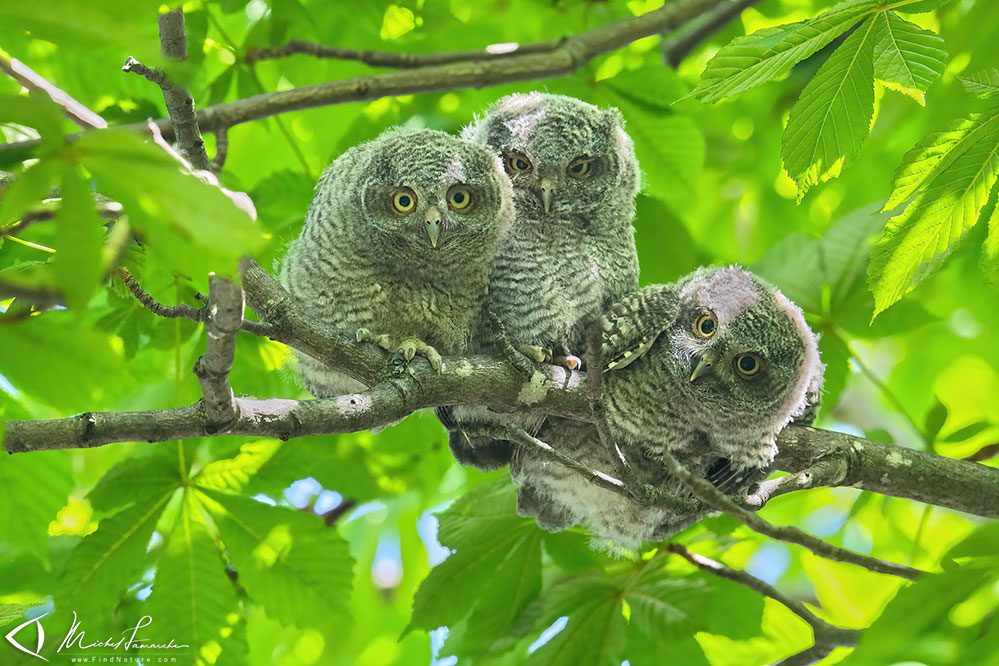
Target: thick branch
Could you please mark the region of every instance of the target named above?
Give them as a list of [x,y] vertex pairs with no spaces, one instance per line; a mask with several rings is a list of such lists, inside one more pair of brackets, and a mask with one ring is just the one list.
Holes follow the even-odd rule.
[[[216,105],[198,111],[197,118],[201,132],[210,132],[286,112],[350,102],[368,101],[390,96],[480,88],[508,83],[553,78],[573,73],[595,57],[622,47],[639,39],[676,28],[704,11],[721,4],[722,0],[676,0],[659,9],[566,38],[552,51],[545,53],[519,53],[493,60],[450,63],[348,79],[261,94],[233,102]],[[39,140],[0,144],[0,154],[26,155],[39,145]],[[154,121],[167,140],[174,137],[169,118]],[[146,131],[145,122],[124,126],[139,131]],[[77,134],[66,137],[71,141]]]
[[837,432],[806,427],[787,427],[778,437],[779,453],[774,464],[776,468],[795,473],[815,468],[820,462],[824,471],[799,484],[800,488],[827,486],[850,486],[877,493],[924,502],[990,518],[999,518],[999,470],[979,463],[953,459],[926,452],[901,447]]
[[252,47],[247,50],[245,60],[249,65],[261,60],[276,59],[301,54],[323,59],[333,59],[357,61],[373,67],[404,69],[471,61],[482,61],[519,55],[551,52],[561,44],[562,40],[552,40],[527,44],[509,43],[492,44],[481,49],[446,52],[422,53],[403,53],[335,47],[302,40],[291,40],[287,45],[280,47]]
[[793,526],[775,526],[754,513],[743,508],[708,481],[693,474],[682,465],[669,451],[662,450],[662,459],[668,471],[682,481],[697,497],[718,510],[727,513],[755,531],[775,539],[805,547],[820,556],[831,560],[850,563],[878,573],[894,575],[909,579],[914,579],[925,572],[910,567],[863,555],[834,545],[808,534]]
[[205,354],[198,359],[194,369],[202,388],[206,418],[222,430],[238,416],[238,409],[232,389],[228,381],[228,376],[234,362],[236,337],[243,323],[244,300],[242,291],[230,281],[213,275],[210,279],[209,299],[206,310],[205,327],[207,341]]

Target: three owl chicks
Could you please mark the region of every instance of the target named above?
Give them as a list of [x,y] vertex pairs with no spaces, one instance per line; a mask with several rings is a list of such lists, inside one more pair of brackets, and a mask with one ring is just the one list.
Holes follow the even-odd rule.
[[[280,271],[283,285],[327,326],[357,331],[358,341],[372,341],[408,360],[420,354],[439,370],[442,355],[496,352],[495,320],[502,323],[505,342],[537,361],[552,361],[574,371],[585,357],[587,330],[603,325],[602,368],[587,368],[605,374],[601,399],[610,432],[642,483],[681,495],[687,491],[666,473],[660,458],[665,449],[727,493],[744,492],[764,476],[776,450],[775,434],[817,397],[822,375],[815,338],[798,309],[774,288],[741,268],[703,269],[673,284],[638,288],[639,269],[632,222],[641,179],[637,159],[619,113],[557,94],[514,94],[498,100],[458,138],[433,130],[394,129],[337,157],[320,180],[300,237],[293,243]],[[509,464],[518,492],[518,511],[549,531],[587,524],[597,544],[619,550],[637,548],[644,540],[664,538],[700,518],[641,505],[589,483],[581,476],[495,434],[516,425],[593,469],[613,474],[613,459],[589,424],[541,415],[495,413],[481,406],[438,408],[437,416],[448,429],[450,449],[459,462],[488,471]],[[299,361],[305,387],[319,398],[363,390],[360,383],[301,353]]]

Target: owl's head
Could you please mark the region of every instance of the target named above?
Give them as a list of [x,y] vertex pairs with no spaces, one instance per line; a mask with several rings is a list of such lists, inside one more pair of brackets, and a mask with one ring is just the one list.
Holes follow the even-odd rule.
[[816,395],[821,385],[824,367],[820,361],[816,336],[807,325],[800,309],[785,297],[777,288],[738,266],[701,269],[680,281],[679,312],[671,327],[664,332],[656,344],[667,344],[670,352],[664,355],[668,371],[674,378],[673,385],[685,396],[685,401],[699,416],[730,428],[774,434],[805,409],[810,396]]
[[590,212],[614,193],[637,194],[639,174],[632,141],[624,131],[622,117],[616,109],[602,109],[568,96],[532,92],[528,94],[513,94],[496,101],[477,122],[466,128],[464,135],[467,139],[487,145],[499,155],[514,187],[518,211],[542,219]]
[[465,251],[490,239],[498,239],[513,217],[512,196],[509,181],[496,157],[484,147],[464,141],[440,131],[425,129],[392,129],[360,148],[364,150],[347,166],[356,172],[350,203],[375,240],[413,252],[419,257],[452,254],[457,250]]

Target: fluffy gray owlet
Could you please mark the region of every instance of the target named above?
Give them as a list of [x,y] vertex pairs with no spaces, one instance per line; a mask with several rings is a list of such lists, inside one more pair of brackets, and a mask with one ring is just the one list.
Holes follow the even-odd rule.
[[[439,367],[440,355],[465,351],[472,325],[487,291],[490,268],[501,238],[513,218],[510,183],[498,159],[485,148],[433,130],[390,130],[373,141],[354,147],[335,160],[320,179],[302,231],[282,264],[281,283],[327,326],[359,331],[358,339],[370,339],[409,358],[419,352]],[[362,390],[362,384],[302,354],[299,359],[304,385],[316,397],[328,397]]]
[[[664,447],[694,473],[704,476],[727,494],[744,493],[763,478],[777,451],[775,436],[793,419],[800,421],[807,408],[818,400],[823,374],[815,334],[809,329],[799,308],[771,285],[737,266],[701,269],[673,284],[650,286],[637,291],[610,308],[605,318],[603,404],[610,433],[629,459],[641,481],[658,486],[675,495],[691,496],[682,483],[667,474],[661,460]],[[661,540],[699,520],[703,515],[679,515],[659,508],[643,506],[594,485],[562,466],[522,459],[519,452],[510,468],[516,483],[532,490],[518,495],[518,513],[535,516],[541,527],[556,531],[577,523],[590,527],[596,546],[613,550],[634,550],[647,540]],[[537,436],[562,452],[598,470],[614,475],[616,470],[591,425],[562,421],[543,427]]]
[[[513,345],[549,348],[557,355],[582,355],[586,329],[612,303],[637,287],[638,263],[632,224],[640,175],[631,140],[623,128],[623,121],[617,109],[602,109],[568,96],[536,93],[510,95],[497,101],[463,133],[466,139],[488,146],[502,159],[513,186],[517,218],[499,250],[491,279],[485,310],[499,316]],[[467,433],[461,428],[512,422],[534,431],[544,418],[492,413],[483,408],[460,407],[437,412],[450,431],[450,448],[458,461],[484,470],[508,464],[512,451],[509,443]],[[491,333],[486,326],[480,326],[473,348],[481,352],[494,352]]]

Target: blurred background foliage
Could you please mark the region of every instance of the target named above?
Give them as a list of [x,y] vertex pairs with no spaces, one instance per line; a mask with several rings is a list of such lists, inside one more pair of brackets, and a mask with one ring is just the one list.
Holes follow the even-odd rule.
[[[318,175],[342,151],[397,124],[457,131],[503,93],[542,89],[621,109],[646,176],[635,222],[644,283],[669,282],[702,264],[739,262],[770,278],[806,310],[829,368],[820,425],[960,459],[999,439],[999,307],[977,264],[987,225],[974,227],[937,272],[869,325],[875,305],[865,282],[869,253],[889,216],[879,213],[902,155],[924,136],[983,107],[957,78],[999,64],[994,38],[999,9],[992,1],[957,0],[909,19],[941,36],[950,55],[923,108],[909,97],[877,87],[872,134],[851,166],[797,203],[797,188],[781,166],[781,138],[790,108],[832,47],[805,60],[786,77],[714,106],[685,98],[716,49],[739,35],[812,17],[832,4],[821,0],[765,0],[699,47],[675,71],[662,65],[661,37],[650,37],[595,60],[571,77],[477,90],[398,97],[284,114],[231,128],[222,185],[251,194],[259,219],[249,229],[194,179],[170,180],[147,145],[113,136],[62,149],[59,134],[75,130],[45,102],[19,100],[20,85],[0,76],[0,132],[6,141],[54,137],[38,165],[5,165],[3,169],[36,172],[18,196],[35,205],[53,184],[62,184],[64,212],[58,224],[36,224],[0,245],[0,279],[67,288],[70,310],[51,310],[0,329],[0,419],[54,418],[86,410],[141,410],[189,404],[201,395],[191,368],[205,347],[203,330],[189,321],[159,319],[140,307],[116,280],[101,288],[100,277],[118,253],[160,301],[195,303],[210,270],[227,273],[247,250],[269,268],[298,233]],[[443,431],[429,414],[418,414],[383,432],[278,442],[225,438],[0,457],[0,604],[44,604],[30,613],[88,608],[93,625],[125,628],[147,613],[160,626],[196,636],[197,659],[210,664],[501,664],[664,663],[744,666],[769,663],[810,644],[810,630],[786,609],[727,582],[707,579],[654,548],[633,561],[592,553],[582,531],[549,536],[515,515],[509,477],[460,468],[449,456]],[[985,665],[999,653],[997,526],[946,510],[839,487],[783,496],[762,513],[861,552],[932,569],[952,561],[978,564],[912,586],[763,539],[724,516],[706,519],[677,538],[692,548],[768,580],[842,627],[871,627],[853,656],[841,649],[822,663]],[[372,73],[364,64],[300,56],[244,65],[246,49],[300,39],[353,48],[421,52],[553,39],[655,9],[655,0],[373,0],[361,2],[221,0],[186,3],[190,64],[171,70],[188,85],[200,108],[265,92]],[[157,2],[34,0],[0,5],[0,47],[115,125],[166,115],[158,88],[120,69],[127,56],[158,63]],[[230,382],[239,396],[305,397],[282,344],[241,335]],[[81,191],[94,177],[103,193],[129,204],[130,224],[150,239],[148,254],[89,237],[75,224],[96,221]],[[22,656],[0,644],[3,664]],[[5,198],[4,215],[20,212]]]

